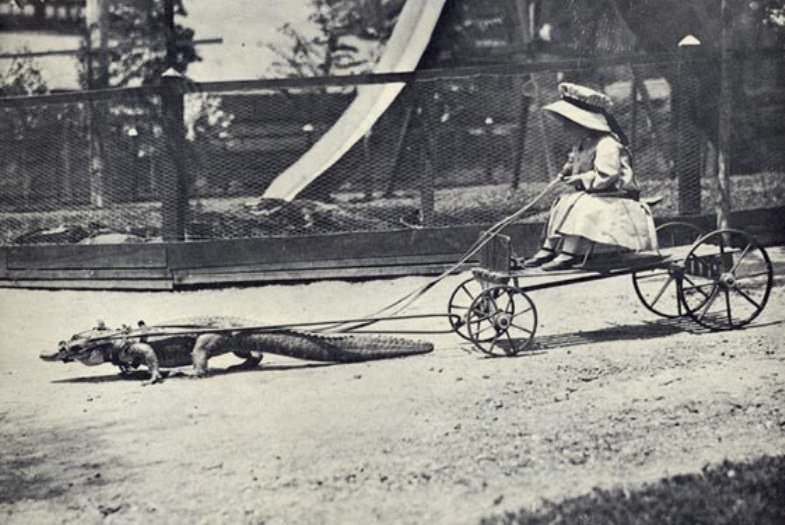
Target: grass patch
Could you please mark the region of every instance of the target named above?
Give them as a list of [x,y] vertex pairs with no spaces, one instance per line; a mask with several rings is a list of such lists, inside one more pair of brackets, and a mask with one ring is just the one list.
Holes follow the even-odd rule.
[[635,491],[620,489],[605,490],[595,489],[592,493],[558,502],[545,502],[543,508],[534,512],[522,510],[482,519],[481,525],[594,524],[696,524],[715,525],[719,524],[780,525],[785,523],[785,456],[770,457],[766,456],[749,463],[724,462],[719,466],[706,467],[699,473],[665,478],[654,484],[648,484]]

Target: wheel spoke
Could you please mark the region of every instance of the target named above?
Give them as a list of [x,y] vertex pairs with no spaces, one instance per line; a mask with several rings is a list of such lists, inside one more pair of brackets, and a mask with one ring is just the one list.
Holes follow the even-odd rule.
[[731,273],[735,273],[738,267],[741,262],[746,256],[752,244],[750,243],[749,242],[742,252],[738,259],[730,270]]
[[531,311],[532,311],[532,307],[528,307],[528,308],[520,312],[514,313],[512,315],[512,319],[514,319],[522,315]]
[[497,333],[495,337],[491,340],[490,345],[490,346],[487,351],[488,353],[492,353],[493,350],[497,343],[499,339],[503,334],[505,332],[498,332],[497,330]]
[[733,287],[734,292],[735,291],[745,299],[757,309],[755,310],[757,310],[761,309],[761,305],[756,302],[746,293],[739,288],[737,287]]
[[697,285],[690,279],[686,275],[682,277],[693,286],[689,287],[683,287],[682,290],[697,290],[707,298],[710,296],[704,292],[701,288],[711,285],[714,285],[714,282],[706,283],[701,285]]
[[727,288],[723,291],[725,292],[725,296],[726,308],[728,320],[728,324],[730,328],[733,328],[732,310],[731,309],[730,294],[728,289]]
[[525,332],[531,336],[534,332],[522,326],[512,323],[509,325],[518,329]]
[[467,310],[471,307],[470,306],[458,305],[454,304],[450,306],[454,309]]
[[505,334],[510,344],[510,350],[505,352],[509,355],[513,355],[517,352],[517,348],[509,333],[509,330],[505,330]]
[[702,308],[703,311],[697,320],[702,321],[705,316],[710,308],[713,304],[719,294],[719,288],[715,286],[705,305]]
[[736,276],[736,280],[737,282],[742,279],[749,279],[762,276],[767,276],[771,273],[768,271],[763,271],[761,272],[760,272],[748,275],[740,276]]
[[674,281],[674,277],[671,275],[665,283],[657,294],[653,301],[652,300],[651,305],[652,307],[656,305],[656,304],[663,295],[666,290],[670,284]]
[[473,301],[475,297],[468,288],[467,288],[465,283],[464,283],[460,285],[460,288],[463,289],[466,294]]
[[481,335],[482,333],[487,331],[490,329],[495,329],[495,327],[492,323],[485,327],[486,328],[479,329],[479,327],[478,326],[478,330],[476,333],[477,336]]

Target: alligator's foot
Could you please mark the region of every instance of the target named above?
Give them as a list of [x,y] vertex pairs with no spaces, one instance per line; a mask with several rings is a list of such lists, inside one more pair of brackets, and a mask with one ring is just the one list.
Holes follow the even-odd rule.
[[163,382],[164,376],[159,372],[154,372],[156,373],[151,373],[151,377],[148,381],[144,381],[141,386],[146,386]]
[[190,372],[185,372],[185,376],[190,379],[201,379],[207,377],[209,374],[207,369],[203,369],[199,368],[200,369],[195,369]]
[[262,359],[261,355],[257,356],[252,356],[247,358],[241,363],[227,367],[227,371],[233,371],[252,370],[257,369]]

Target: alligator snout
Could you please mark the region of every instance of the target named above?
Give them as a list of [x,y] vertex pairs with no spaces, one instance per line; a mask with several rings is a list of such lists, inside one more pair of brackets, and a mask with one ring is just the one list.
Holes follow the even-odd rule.
[[59,350],[56,351],[52,352],[50,352],[44,351],[39,354],[39,358],[45,361],[56,361],[60,360],[60,355],[61,355]]
[[70,360],[67,357],[65,350],[67,346],[65,342],[61,341],[58,346],[57,350],[51,352],[47,351],[43,351],[39,354],[39,358],[44,361],[52,362],[53,361],[61,361],[66,362]]

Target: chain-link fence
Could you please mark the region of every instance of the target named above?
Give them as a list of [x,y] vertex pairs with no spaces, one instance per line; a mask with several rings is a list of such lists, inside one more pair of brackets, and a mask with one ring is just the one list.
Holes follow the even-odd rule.
[[[0,230],[3,244],[146,242],[183,237],[190,240],[306,235],[353,231],[377,231],[488,223],[512,213],[538,194],[564,163],[570,143],[540,107],[556,99],[559,81],[574,81],[603,89],[615,102],[614,113],[628,135],[643,195],[664,197],[654,210],[659,217],[713,213],[716,200],[717,136],[719,97],[719,62],[714,58],[685,56],[679,60],[605,64],[588,62],[527,66],[413,75],[400,95],[364,137],[290,203],[259,201],[268,185],[318,141],[351,104],[357,90],[344,82],[323,83],[290,81],[193,84],[183,81],[172,87],[127,89],[114,92],[67,94],[0,101],[0,154],[4,160],[0,182]],[[762,208],[785,205],[785,127],[781,118],[785,102],[785,68],[780,57],[756,55],[733,60],[731,175],[733,209]],[[543,221],[551,200],[547,199],[523,221]]]

